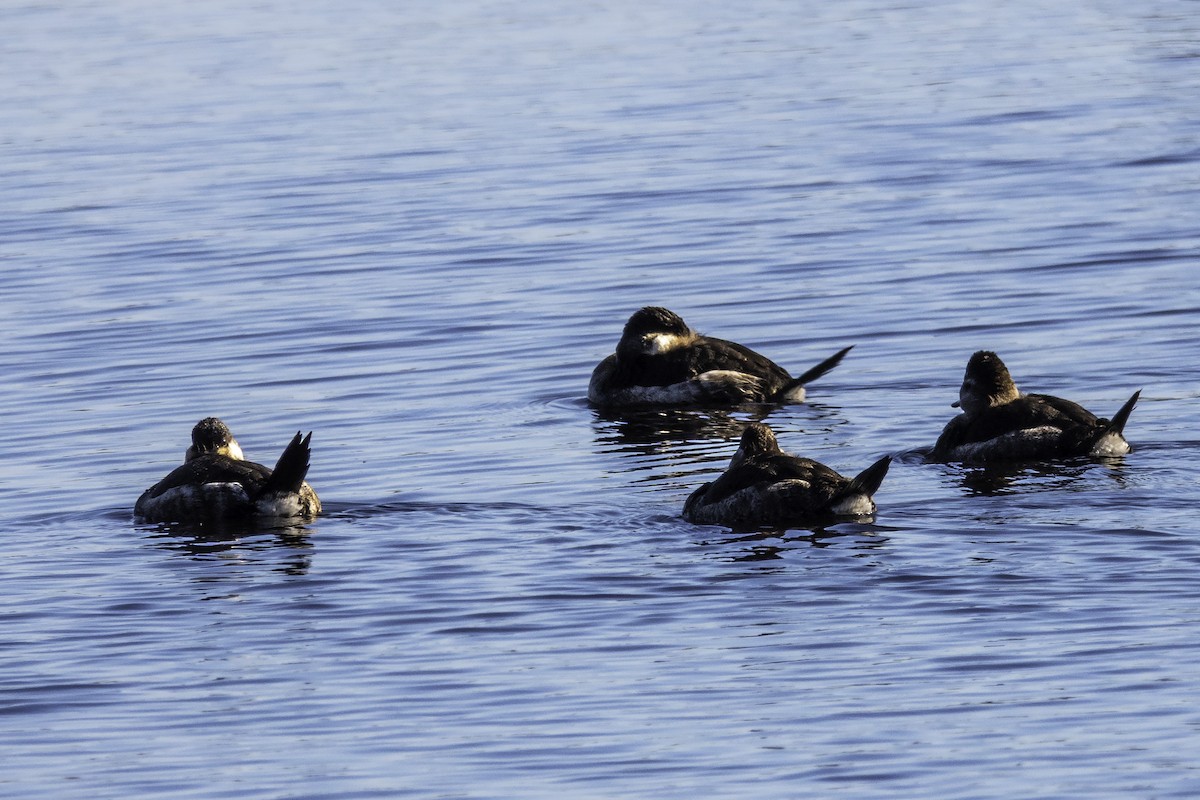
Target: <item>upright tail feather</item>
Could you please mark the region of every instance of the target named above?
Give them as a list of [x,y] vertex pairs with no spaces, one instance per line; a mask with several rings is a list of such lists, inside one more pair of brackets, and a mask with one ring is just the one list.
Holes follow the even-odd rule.
[[844,348],[811,368],[798,377],[793,379],[780,393],[785,395],[796,388],[807,384],[819,378],[837,366],[843,358],[854,346]]
[[290,492],[298,492],[302,486],[310,466],[310,446],[311,432],[302,439],[299,431],[283,451],[264,487],[264,494]]
[[853,478],[843,491],[839,493],[839,497],[848,497],[861,493],[869,497],[873,496],[880,486],[889,469],[892,457],[888,455],[878,460]]
[[1140,396],[1140,389],[1132,395],[1113,417],[1105,429],[1105,434],[1112,434],[1123,435],[1123,430],[1126,423]]

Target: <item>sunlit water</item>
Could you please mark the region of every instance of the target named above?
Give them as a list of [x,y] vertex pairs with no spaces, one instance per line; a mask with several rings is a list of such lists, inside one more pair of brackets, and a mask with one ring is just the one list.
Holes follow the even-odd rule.
[[[1200,790],[1200,542],[1196,526],[1200,217],[1200,27],[1194,3],[602,3],[163,3],[120,1],[0,8],[0,269],[0,499],[0,795],[23,798],[110,797],[1195,797]],[[586,380],[635,308],[668,305],[702,331],[747,343],[798,372],[849,343],[856,349],[797,406],[719,413],[602,415],[585,404]],[[1068,396],[1107,416],[1140,387],[1125,459],[990,471],[924,463],[909,451],[931,444],[950,415],[966,358],[979,347],[999,351],[1023,388]],[[212,413],[228,420],[251,458],[271,464],[295,430],[314,431],[313,482],[328,513],[301,529],[210,531],[134,523],[133,500],[181,459],[192,423]],[[724,466],[748,418],[766,418],[787,448],[853,474],[884,453],[900,454],[881,490],[875,521],[746,536],[678,518],[687,493]]]

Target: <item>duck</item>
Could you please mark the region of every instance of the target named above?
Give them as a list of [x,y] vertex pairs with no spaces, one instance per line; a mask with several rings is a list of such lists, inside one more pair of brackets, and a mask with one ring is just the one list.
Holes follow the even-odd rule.
[[1120,456],[1130,452],[1132,448],[1124,436],[1124,428],[1140,396],[1141,390],[1135,391],[1111,419],[1098,417],[1075,402],[1050,395],[1020,392],[1003,361],[995,352],[979,350],[968,361],[957,401],[950,405],[962,408],[962,413],[950,420],[941,433],[930,454],[933,460],[975,463],[1021,460],[1049,460],[1081,456],[1104,457]]
[[192,431],[192,443],[186,450],[184,463],[141,494],[135,505],[135,515],[148,522],[181,522],[253,517],[313,519],[321,512],[320,499],[305,479],[309,469],[311,432],[304,436],[298,431],[285,448],[273,469],[247,460],[228,426],[220,418],[210,417],[197,422]]
[[766,357],[741,344],[697,333],[677,314],[663,307],[646,306],[633,313],[625,325],[615,351],[596,365],[589,382],[588,399],[592,404],[605,407],[710,405],[723,406],[751,403],[800,403],[806,399],[805,386],[836,367],[853,346],[846,347],[795,378],[785,369]]
[[861,517],[873,515],[877,508],[874,497],[889,469],[891,456],[883,456],[852,479],[817,461],[788,454],[782,450],[772,429],[764,423],[752,422],[746,426],[728,468],[716,479],[697,488],[685,501],[682,515],[685,520],[699,524],[715,524],[737,529],[779,527],[837,517]]

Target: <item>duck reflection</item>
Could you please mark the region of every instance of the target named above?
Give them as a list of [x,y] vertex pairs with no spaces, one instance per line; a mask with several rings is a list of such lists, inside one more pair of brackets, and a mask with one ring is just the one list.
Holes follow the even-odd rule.
[[[674,487],[691,485],[707,473],[708,464],[720,458],[727,446],[727,441],[740,436],[745,422],[727,410],[669,409],[594,410],[594,432],[598,451],[622,455],[610,471],[621,474],[634,483],[651,483]],[[765,417],[769,409],[748,412],[760,418]]]
[[[748,404],[732,409],[663,408],[613,409],[593,409],[597,442],[605,449],[612,449],[637,455],[658,455],[678,452],[682,449],[694,450],[698,444],[714,442],[723,450],[728,441],[740,438],[746,425],[752,422],[763,422],[781,407],[776,405]],[[818,428],[828,431],[845,422],[839,407],[810,404],[804,406],[808,424],[817,432]]]
[[274,570],[291,575],[304,575],[311,567],[313,546],[310,527],[302,524],[283,524],[272,526],[257,524],[252,520],[219,520],[221,521],[159,523],[139,526],[154,533],[157,545],[163,549],[197,560],[242,564],[275,562]]
[[[653,455],[675,450],[679,444],[691,441],[714,439],[726,440],[740,436],[746,422],[725,410],[677,409],[640,409],[617,411],[596,409],[595,413],[597,424],[597,441],[602,445],[615,445],[618,450],[645,455]],[[771,409],[767,408],[750,414],[749,419],[756,422],[765,419]]]
[[747,531],[726,530],[726,535],[700,541],[701,546],[718,549],[717,558],[733,563],[778,562],[781,570],[789,551],[811,548],[821,549],[840,546],[866,552],[882,549],[887,541],[886,530],[866,521],[829,526],[814,525],[810,527]]
[[[716,409],[678,408],[594,409],[593,425],[599,452],[616,453],[623,457],[611,469],[634,484],[654,484],[669,491],[692,490],[728,465],[730,442],[739,439],[748,424],[759,422],[780,411],[781,406],[765,404],[744,404],[735,408]],[[782,426],[794,433],[811,434],[827,434],[846,422],[840,407],[806,404],[801,407],[792,406],[779,414],[788,418]]]
[[1121,458],[1104,459],[1105,463],[1098,465],[1094,459],[1056,462],[1012,462],[962,467],[961,484],[968,496],[997,496],[1020,492],[1071,491],[1085,489],[1084,477],[1098,474],[1093,471],[1099,466],[1105,475],[1119,486],[1126,484]]

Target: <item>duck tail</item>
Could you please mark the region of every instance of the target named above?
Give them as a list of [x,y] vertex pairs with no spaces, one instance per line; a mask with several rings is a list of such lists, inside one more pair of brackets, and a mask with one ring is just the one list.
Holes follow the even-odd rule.
[[858,494],[863,494],[869,497],[873,496],[880,486],[889,469],[892,457],[888,455],[879,459],[852,479],[848,485],[839,493],[839,497],[848,497]]
[[1141,390],[1133,392],[1133,394],[1110,420],[1105,428],[1104,433],[1109,434],[1123,435],[1123,430],[1127,421],[1139,398]]
[[791,380],[779,394],[784,395],[819,378],[837,366],[843,358],[853,347],[853,344],[840,350],[806,371],[798,377]]
[[302,438],[298,431],[279,458],[272,473],[267,480],[263,493],[291,493],[298,492],[303,484],[310,466],[310,446],[311,432]]

